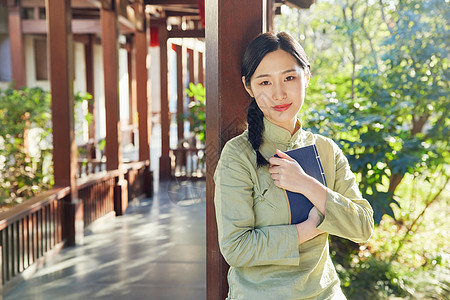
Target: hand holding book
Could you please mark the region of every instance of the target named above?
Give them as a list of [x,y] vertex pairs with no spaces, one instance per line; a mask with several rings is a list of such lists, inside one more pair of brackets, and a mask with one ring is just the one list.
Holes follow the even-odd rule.
[[269,171],[273,180],[275,185],[280,188],[293,192],[300,193],[304,193],[304,189],[306,185],[298,183],[304,182],[310,180],[310,175],[308,175],[297,161],[285,153],[277,149],[276,156],[271,157],[269,160],[270,166]]
[[269,159],[271,166],[269,170],[275,185],[285,190],[291,216],[290,217],[291,224],[296,224],[305,221],[308,217],[310,210],[314,205],[324,214],[325,210],[326,196],[326,182],[317,149],[315,145],[308,146],[288,151],[284,153],[278,150],[275,156]]

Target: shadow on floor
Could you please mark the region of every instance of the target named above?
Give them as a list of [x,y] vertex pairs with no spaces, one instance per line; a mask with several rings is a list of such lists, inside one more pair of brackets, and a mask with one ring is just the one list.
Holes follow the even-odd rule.
[[124,216],[106,219],[91,225],[85,231],[84,245],[70,248],[65,248],[42,267],[29,279],[17,285],[3,298],[8,300],[17,299],[151,299],[159,300],[190,299],[206,299],[206,222],[205,181],[187,182],[170,181],[161,183],[156,188],[154,197],[132,202]]

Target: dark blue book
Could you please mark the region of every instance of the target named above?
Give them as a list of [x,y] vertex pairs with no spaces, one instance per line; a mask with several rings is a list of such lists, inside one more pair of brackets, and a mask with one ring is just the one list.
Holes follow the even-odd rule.
[[[313,177],[325,186],[326,186],[326,181],[323,169],[317,149],[316,144],[287,151],[285,153],[297,161],[299,164],[307,174]],[[308,217],[308,215],[313,206],[307,197],[300,193],[297,193],[286,190],[285,191],[290,210],[290,224],[296,224],[305,221]],[[274,157],[280,157],[276,153]]]

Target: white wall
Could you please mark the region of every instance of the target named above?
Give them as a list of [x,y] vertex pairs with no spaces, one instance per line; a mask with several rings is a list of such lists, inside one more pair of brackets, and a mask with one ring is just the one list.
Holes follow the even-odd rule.
[[151,108],[153,113],[160,112],[160,51],[159,47],[150,47],[149,49],[147,61],[148,67],[148,76],[150,84],[150,94]]

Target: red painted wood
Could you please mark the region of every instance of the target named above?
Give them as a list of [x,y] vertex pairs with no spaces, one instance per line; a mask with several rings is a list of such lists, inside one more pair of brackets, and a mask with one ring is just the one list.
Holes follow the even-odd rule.
[[9,6],[9,12],[8,19],[10,43],[11,54],[12,80],[14,83],[14,88],[18,89],[22,87],[26,86],[26,74],[25,57],[24,42],[22,32],[22,28],[20,10],[20,6]]
[[121,163],[122,155],[120,132],[119,103],[118,84],[118,19],[116,11],[112,10],[101,9],[102,39],[104,78],[106,121],[106,141],[105,152],[107,159],[106,167],[108,171],[118,169]]
[[158,32],[160,49],[160,82],[161,120],[161,152],[159,173],[159,180],[166,180],[170,179],[171,164],[171,160],[169,156],[169,140],[170,132],[169,134],[170,126],[169,109],[168,86],[168,70],[167,47],[167,31],[166,22],[165,20],[158,26],[159,30]]
[[47,0],[46,6],[48,25],[49,30],[48,35],[50,82],[52,97],[53,150],[53,154],[55,185],[63,187],[68,186],[71,188],[72,197],[76,200],[77,194],[76,184],[77,152],[74,136],[74,118],[73,71],[74,67],[73,54],[73,44],[70,23],[71,17],[70,0]]
[[146,32],[136,31],[135,34],[135,70],[136,86],[137,108],[138,117],[139,139],[139,161],[145,161],[150,159],[150,143],[151,121],[148,116],[151,116],[151,105],[149,105],[147,85],[148,85],[148,71],[147,67],[148,43]]
[[203,59],[204,55],[202,52],[198,52],[198,82],[204,85],[204,74],[205,72]]
[[95,41],[95,35],[88,35],[88,42],[84,45],[85,62],[86,86],[86,91],[94,97],[89,101],[88,108],[89,113],[93,116],[92,120],[89,124],[88,131],[89,140],[93,142],[88,144],[88,159],[92,159],[95,158],[95,149],[93,148],[95,145],[95,135],[96,117],[95,104],[94,81],[94,57],[93,48]]
[[[136,113],[136,84],[137,86],[135,69],[136,68],[135,61],[135,56],[136,52],[134,48],[135,46],[135,42],[132,37],[127,37],[127,58],[128,80],[128,102],[129,110],[128,121],[128,125],[132,128],[135,123]],[[134,139],[134,134],[133,130],[130,130],[129,135],[130,140],[133,145],[135,144]]]
[[186,52],[181,45],[175,45],[176,52],[177,80],[177,114],[176,112],[177,120],[177,133],[178,143],[184,139],[184,122],[180,121],[184,112],[184,108],[186,80]]
[[245,127],[246,111],[249,101],[241,82],[241,58],[248,44],[262,29],[262,1],[218,0],[206,1],[206,67],[207,129],[206,161],[207,169],[207,292],[207,299],[224,299],[228,293],[227,276],[228,267],[220,253],[218,243],[214,204],[214,187],[213,174],[222,148],[229,139],[243,131]]

